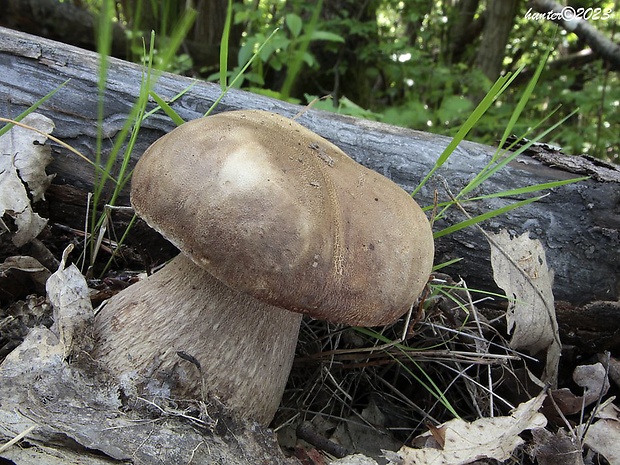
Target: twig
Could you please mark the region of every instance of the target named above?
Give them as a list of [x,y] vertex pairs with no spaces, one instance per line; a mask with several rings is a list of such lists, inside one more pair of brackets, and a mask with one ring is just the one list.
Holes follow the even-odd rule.
[[296,430],[297,437],[307,442],[317,448],[337,458],[342,458],[352,453],[349,449],[328,439],[319,433],[312,423],[308,421],[304,421],[299,424]]
[[34,430],[39,425],[32,425],[25,430],[20,433],[12,439],[0,447],[0,453],[4,452],[6,450],[10,447],[18,442]]

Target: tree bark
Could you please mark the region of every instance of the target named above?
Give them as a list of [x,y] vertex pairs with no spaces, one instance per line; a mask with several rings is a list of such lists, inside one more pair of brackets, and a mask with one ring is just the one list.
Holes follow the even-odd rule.
[[450,42],[450,63],[456,63],[460,62],[467,46],[472,43],[474,39],[478,37],[481,31],[477,25],[483,23],[481,19],[474,21],[475,14],[478,8],[480,0],[461,0],[456,7],[457,12],[453,18],[453,22],[449,30]]
[[[188,6],[195,8],[198,14],[192,30],[184,42],[181,50],[191,56],[193,64],[193,71],[199,75],[201,68],[213,68],[219,64],[219,49],[227,11],[227,0],[199,0],[188,2],[179,0],[163,2],[124,0],[120,3],[129,26],[123,24],[119,21],[112,23],[112,55],[118,58],[129,59],[135,58],[134,47],[141,51],[144,40],[150,41],[150,30],[155,31],[158,40],[169,36]],[[96,27],[98,19],[95,13],[68,1],[61,3],[57,0],[0,0],[0,26],[4,26],[91,50],[96,50]],[[229,68],[234,67],[237,63],[237,54],[241,37],[243,31],[241,26],[232,24],[229,40]],[[142,32],[141,37],[128,38],[127,29]]]
[[491,81],[495,81],[501,74],[503,61],[504,60],[507,41],[514,21],[514,17],[518,8],[518,0],[487,0],[487,5],[485,23],[482,39],[478,52],[476,60],[476,65]]
[[[539,153],[537,157],[521,156],[487,181],[475,194],[483,195],[535,184],[571,178],[581,174],[591,175],[591,179],[551,190],[545,198],[482,224],[488,230],[506,229],[516,235],[529,230],[531,236],[540,239],[546,248],[548,261],[555,271],[555,298],[579,305],[596,300],[618,300],[620,267],[620,173],[616,167],[585,158]],[[56,121],[55,136],[93,158],[96,145],[97,106],[95,93],[97,78],[97,54],[5,29],[0,29],[0,115],[13,118],[66,80],[71,80],[38,110]],[[241,91],[228,92],[216,110],[263,109],[291,117],[303,111],[297,121],[339,146],[354,159],[386,176],[410,192],[431,168],[451,139],[445,137],[312,110]],[[50,195],[50,222],[67,224],[71,215],[77,226],[83,224],[87,193],[93,189],[93,168],[66,149],[53,143],[52,150],[55,159],[48,171],[57,173]],[[476,229],[469,228],[440,238],[436,243],[436,264],[458,258],[464,259],[443,271],[463,277],[471,287],[496,290],[492,277],[488,243]],[[102,155],[107,156],[139,92],[142,72],[141,66],[113,59],[110,63],[103,127],[105,137]],[[494,148],[463,141],[449,160],[415,198],[422,206],[432,206],[436,190],[440,202],[448,199],[443,179],[455,193],[487,164],[494,152]],[[154,90],[167,100],[194,85],[171,106],[187,121],[202,116],[220,94],[219,86],[163,73]],[[149,144],[174,127],[169,118],[159,112],[144,121],[131,160],[132,166]],[[474,216],[505,206],[524,197],[515,195],[510,198],[492,198],[467,204],[465,208]],[[456,208],[434,226],[436,231],[463,220],[463,215]],[[141,242],[150,234],[145,228],[139,232]],[[129,204],[126,192],[119,202]]]
[[[0,26],[12,28],[51,39],[57,40],[90,50],[96,50],[96,37],[95,30],[98,19],[95,14],[68,1],[61,3],[57,0],[0,0]],[[113,39],[112,44],[112,55],[125,59],[129,50],[128,42],[122,26],[117,21],[112,28]]]

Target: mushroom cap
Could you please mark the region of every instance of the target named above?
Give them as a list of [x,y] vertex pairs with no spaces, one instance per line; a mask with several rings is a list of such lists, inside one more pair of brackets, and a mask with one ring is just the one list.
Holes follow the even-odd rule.
[[132,177],[131,202],[138,215],[175,245],[193,261],[228,286],[272,305],[330,321],[362,326],[391,324],[407,311],[424,288],[432,268],[434,245],[430,225],[424,213],[408,193],[383,176],[358,164],[333,144],[290,119],[266,111],[244,110],[222,113],[185,123],[152,144],[138,162]]

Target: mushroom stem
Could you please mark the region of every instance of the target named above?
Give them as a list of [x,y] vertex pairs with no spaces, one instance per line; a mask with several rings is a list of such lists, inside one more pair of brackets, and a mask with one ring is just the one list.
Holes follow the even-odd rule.
[[292,364],[301,319],[301,315],[262,303],[253,298],[230,289],[181,254],[159,271],[111,298],[96,316],[95,329],[96,344],[93,356],[122,381],[124,388],[142,395],[182,398],[207,398],[216,395],[238,417],[250,418],[265,424],[271,421],[278,407]]

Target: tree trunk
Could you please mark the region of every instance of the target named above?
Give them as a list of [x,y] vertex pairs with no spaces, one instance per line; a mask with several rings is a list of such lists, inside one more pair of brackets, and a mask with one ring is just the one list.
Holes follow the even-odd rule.
[[518,8],[518,0],[487,0],[487,4],[485,26],[481,42],[476,60],[476,65],[491,81],[495,81],[501,74],[507,41],[513,25],[514,17]]
[[478,8],[480,0],[461,0],[456,7],[456,13],[453,18],[453,22],[449,30],[450,43],[449,41],[450,58],[449,56],[450,63],[456,63],[460,62],[467,46],[473,42],[480,34],[480,29],[477,25],[484,22],[480,20],[474,21],[475,15]]
[[[12,28],[71,44],[90,50],[96,50],[96,37],[95,30],[98,19],[92,12],[66,1],[61,3],[57,0],[1,0],[0,5],[0,26]],[[125,33],[121,25],[117,21],[113,25],[112,32],[113,36],[112,55],[126,59],[129,48]]]
[[[194,69],[202,76],[211,74],[219,66],[220,46],[227,12],[228,0],[199,0],[194,2],[194,8],[199,12],[189,39],[185,41],[185,45],[194,63]],[[243,32],[243,26],[233,21],[229,33],[228,56],[228,68],[233,69],[237,64],[237,57]],[[205,67],[209,69],[206,71],[200,71]],[[238,3],[238,0],[233,0],[233,4]]]
[[[555,269],[555,298],[579,305],[596,300],[617,300],[619,289],[620,171],[615,167],[582,157],[568,157],[543,151],[537,157],[521,156],[487,181],[475,194],[481,195],[588,174],[591,179],[551,190],[545,198],[482,224],[489,230],[507,229],[516,235],[528,230],[545,245],[549,265]],[[55,121],[55,136],[94,159],[97,112],[95,90],[98,75],[96,54],[58,43],[5,29],[0,31],[0,116],[14,117],[65,81],[71,80],[38,110]],[[450,140],[445,137],[312,110],[237,90],[225,95],[217,110],[262,109],[292,117],[302,111],[298,121],[334,143],[359,162],[390,178],[410,192],[431,168]],[[86,196],[93,188],[93,168],[65,148],[52,144],[54,161],[47,170],[57,174],[48,196],[50,222],[65,224],[72,221],[81,228],[85,212]],[[470,228],[440,238],[436,243],[436,264],[458,258],[464,259],[443,271],[464,278],[471,287],[496,290],[491,273],[488,243],[476,229]],[[105,137],[103,151],[107,155],[139,92],[142,72],[141,66],[111,59],[103,128]],[[440,202],[448,199],[443,179],[455,193],[490,161],[494,148],[464,141],[449,160],[415,198],[422,206],[432,206],[436,190]],[[192,84],[191,88],[171,106],[187,121],[204,114],[220,93],[219,86],[163,73],[154,90],[164,99],[172,98]],[[175,126],[160,112],[144,121],[132,155],[131,166],[150,143]],[[465,208],[474,216],[502,207],[524,197],[516,194],[510,198],[493,198],[467,204]],[[463,220],[463,215],[456,209],[434,225],[436,231]],[[143,242],[155,233],[138,229],[139,241]],[[129,204],[126,192],[119,203]]]
[[[208,68],[208,75],[219,63],[219,49],[227,11],[228,0],[197,0],[190,2],[183,0],[168,1],[132,0],[124,0],[119,3],[129,26],[124,26],[119,20],[112,25],[113,40],[111,54],[117,58],[131,59],[135,49],[142,50],[143,40],[149,41],[151,30],[155,31],[158,40],[168,37],[179,22],[188,6],[194,8],[198,13],[192,30],[182,45],[181,51],[191,55],[194,73],[200,74],[202,68]],[[91,50],[96,50],[96,27],[98,19],[95,13],[66,1],[60,4],[58,0],[3,0],[0,4],[2,8],[0,18],[0,26],[12,28]],[[232,25],[229,38],[229,68],[234,67],[237,63],[237,54],[243,30],[240,25]],[[133,39],[128,39],[127,29],[141,32],[140,36],[133,34]]]

